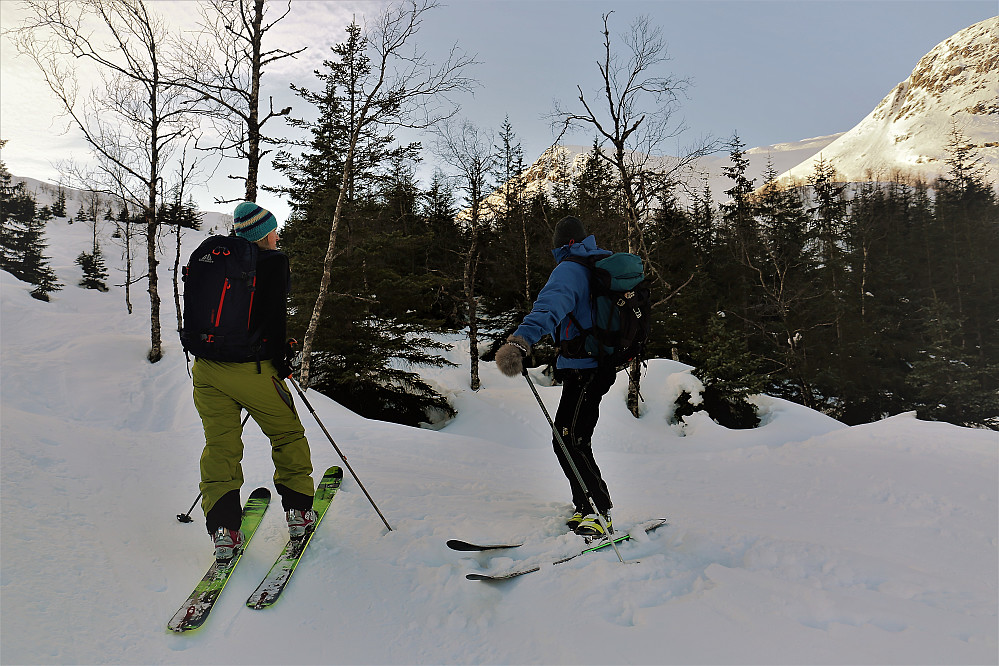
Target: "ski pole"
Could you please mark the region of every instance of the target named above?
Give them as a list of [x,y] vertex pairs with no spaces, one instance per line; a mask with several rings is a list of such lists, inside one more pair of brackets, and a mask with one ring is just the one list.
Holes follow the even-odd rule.
[[179,522],[184,523],[189,523],[193,521],[190,515],[194,508],[202,497],[202,493],[199,492],[198,496],[187,512],[183,514],[178,514],[176,517]]
[[[202,493],[200,492],[187,513],[176,515],[177,520],[182,523],[187,523],[194,522],[190,515],[194,508],[202,497]],[[248,412],[241,422],[241,427],[245,425],[250,416]]]
[[301,389],[293,377],[288,377],[289,380],[295,388],[300,397],[326,436],[356,482],[388,530],[393,531],[387,520],[377,506],[369,493],[359,479],[349,463],[346,457],[335,442]]
[[594,501],[579,471],[575,464],[563,439],[528,374],[527,368],[523,367],[522,372],[538,403],[545,415],[569,465],[573,472],[603,530],[621,563],[626,563],[609,531],[607,524],[603,516],[597,509]]

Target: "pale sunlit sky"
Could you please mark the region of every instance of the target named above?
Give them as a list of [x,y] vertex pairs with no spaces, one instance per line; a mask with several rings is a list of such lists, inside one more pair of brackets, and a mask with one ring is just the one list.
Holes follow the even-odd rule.
[[[662,30],[671,58],[662,73],[692,79],[679,113],[688,128],[681,142],[708,134],[727,139],[736,131],[749,148],[847,131],[868,114],[895,85],[907,78],[919,59],[939,43],[967,26],[999,13],[996,0],[861,1],[523,0],[454,0],[428,14],[417,40],[432,58],[456,43],[481,63],[468,72],[482,84],[474,94],[461,97],[462,115],[485,129],[496,130],[508,115],[529,163],[554,141],[546,116],[556,100],[573,110],[577,84],[589,93],[600,85],[596,62],[602,47],[602,14],[612,9],[611,32],[625,32],[635,17],[646,14]],[[13,174],[57,182],[56,164],[67,157],[85,161],[88,152],[76,132],[57,116],[59,110],[33,63],[16,52],[7,36],[0,39],[0,136],[9,141],[1,157]],[[383,2],[296,0],[272,43],[290,49],[308,45],[304,55],[266,73],[263,94],[275,97],[275,106],[294,106],[294,115],[311,117],[311,109],[287,89],[290,82],[316,88],[313,72],[330,53],[329,46],[343,39],[346,22],[377,13]],[[230,211],[212,203],[213,192],[235,197],[240,188],[224,176],[237,171],[222,165],[211,182],[194,192],[203,209]],[[156,0],[151,4],[175,26],[188,26],[197,9],[193,0]],[[23,8],[15,0],[1,0],[0,26],[8,31],[23,19]],[[283,219],[288,204],[270,195],[260,195],[261,202]],[[590,144],[593,134],[566,137],[567,143]],[[263,179],[277,185],[282,176],[267,168]],[[272,121],[271,134],[285,129]],[[285,3],[271,4],[273,13]]]

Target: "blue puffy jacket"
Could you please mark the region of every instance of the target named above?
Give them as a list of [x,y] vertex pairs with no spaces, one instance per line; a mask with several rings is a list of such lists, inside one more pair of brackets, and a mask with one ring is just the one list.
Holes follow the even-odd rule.
[[[585,330],[592,325],[592,311],[590,302],[589,271],[587,267],[572,261],[564,261],[569,257],[607,256],[612,253],[597,247],[594,235],[590,235],[580,242],[553,249],[553,255],[558,263],[537,298],[530,313],[514,333],[533,346],[546,334],[551,335],[556,344],[561,340],[570,340],[579,336],[581,332],[567,315],[571,313]],[[588,358],[571,359],[558,355],[556,368],[588,368],[597,367],[597,360]]]

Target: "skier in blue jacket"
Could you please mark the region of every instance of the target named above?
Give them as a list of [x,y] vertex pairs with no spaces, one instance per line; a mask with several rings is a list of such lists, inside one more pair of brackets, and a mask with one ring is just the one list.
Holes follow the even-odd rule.
[[[610,512],[612,504],[608,489],[593,455],[591,440],[598,418],[600,401],[614,382],[617,368],[602,366],[594,358],[568,358],[565,349],[581,339],[582,333],[592,325],[593,316],[590,299],[589,268],[568,258],[604,257],[612,253],[598,247],[594,236],[586,234],[583,224],[577,217],[565,217],[557,224],[553,238],[553,253],[557,264],[533,305],[532,310],[496,354],[497,367],[510,377],[522,373],[524,358],[544,335],[551,335],[560,351],[556,364],[555,378],[562,383],[562,393],[554,422],[572,459],[608,529],[612,532]],[[581,535],[604,535],[604,530],[557,440],[553,437],[554,451],[570,484],[575,510],[567,525]]]

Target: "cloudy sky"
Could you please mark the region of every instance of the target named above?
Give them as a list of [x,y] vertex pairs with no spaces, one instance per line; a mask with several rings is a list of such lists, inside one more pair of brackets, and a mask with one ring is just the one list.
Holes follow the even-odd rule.
[[[661,29],[671,56],[664,73],[692,80],[680,110],[688,141],[707,134],[728,139],[736,131],[749,148],[847,131],[868,114],[896,84],[908,77],[919,58],[955,32],[997,13],[996,0],[835,0],[823,1],[699,0],[452,0],[428,14],[417,41],[431,57],[442,54],[454,43],[480,61],[470,73],[482,84],[475,93],[462,98],[462,115],[483,128],[494,129],[508,116],[530,162],[554,140],[546,116],[556,99],[572,109],[577,85],[590,92],[600,85],[596,62],[602,47],[602,14],[611,9],[610,30],[623,33],[637,16],[646,15]],[[85,161],[87,149],[66,125],[33,63],[18,54],[6,35],[0,41],[0,136],[9,141],[1,156],[12,174],[54,181],[59,178],[55,163],[67,157]],[[343,28],[350,19],[376,15],[384,2],[293,0],[291,14],[274,33],[273,43],[289,49],[307,45],[306,54],[266,73],[264,94],[275,96],[275,106],[293,105],[295,116],[309,116],[310,110],[287,90],[289,82],[315,88],[312,72],[330,55],[329,47],[343,38]],[[189,27],[197,8],[192,0],[155,0],[152,5],[177,27]],[[223,166],[213,180],[194,194],[205,210],[226,209],[211,203],[213,193],[234,191]],[[17,26],[24,14],[19,2],[1,0],[0,25],[5,31]],[[260,200],[282,217],[287,209],[282,201],[262,195]],[[592,135],[566,137],[570,143],[590,144]],[[271,170],[264,178],[281,178]]]

